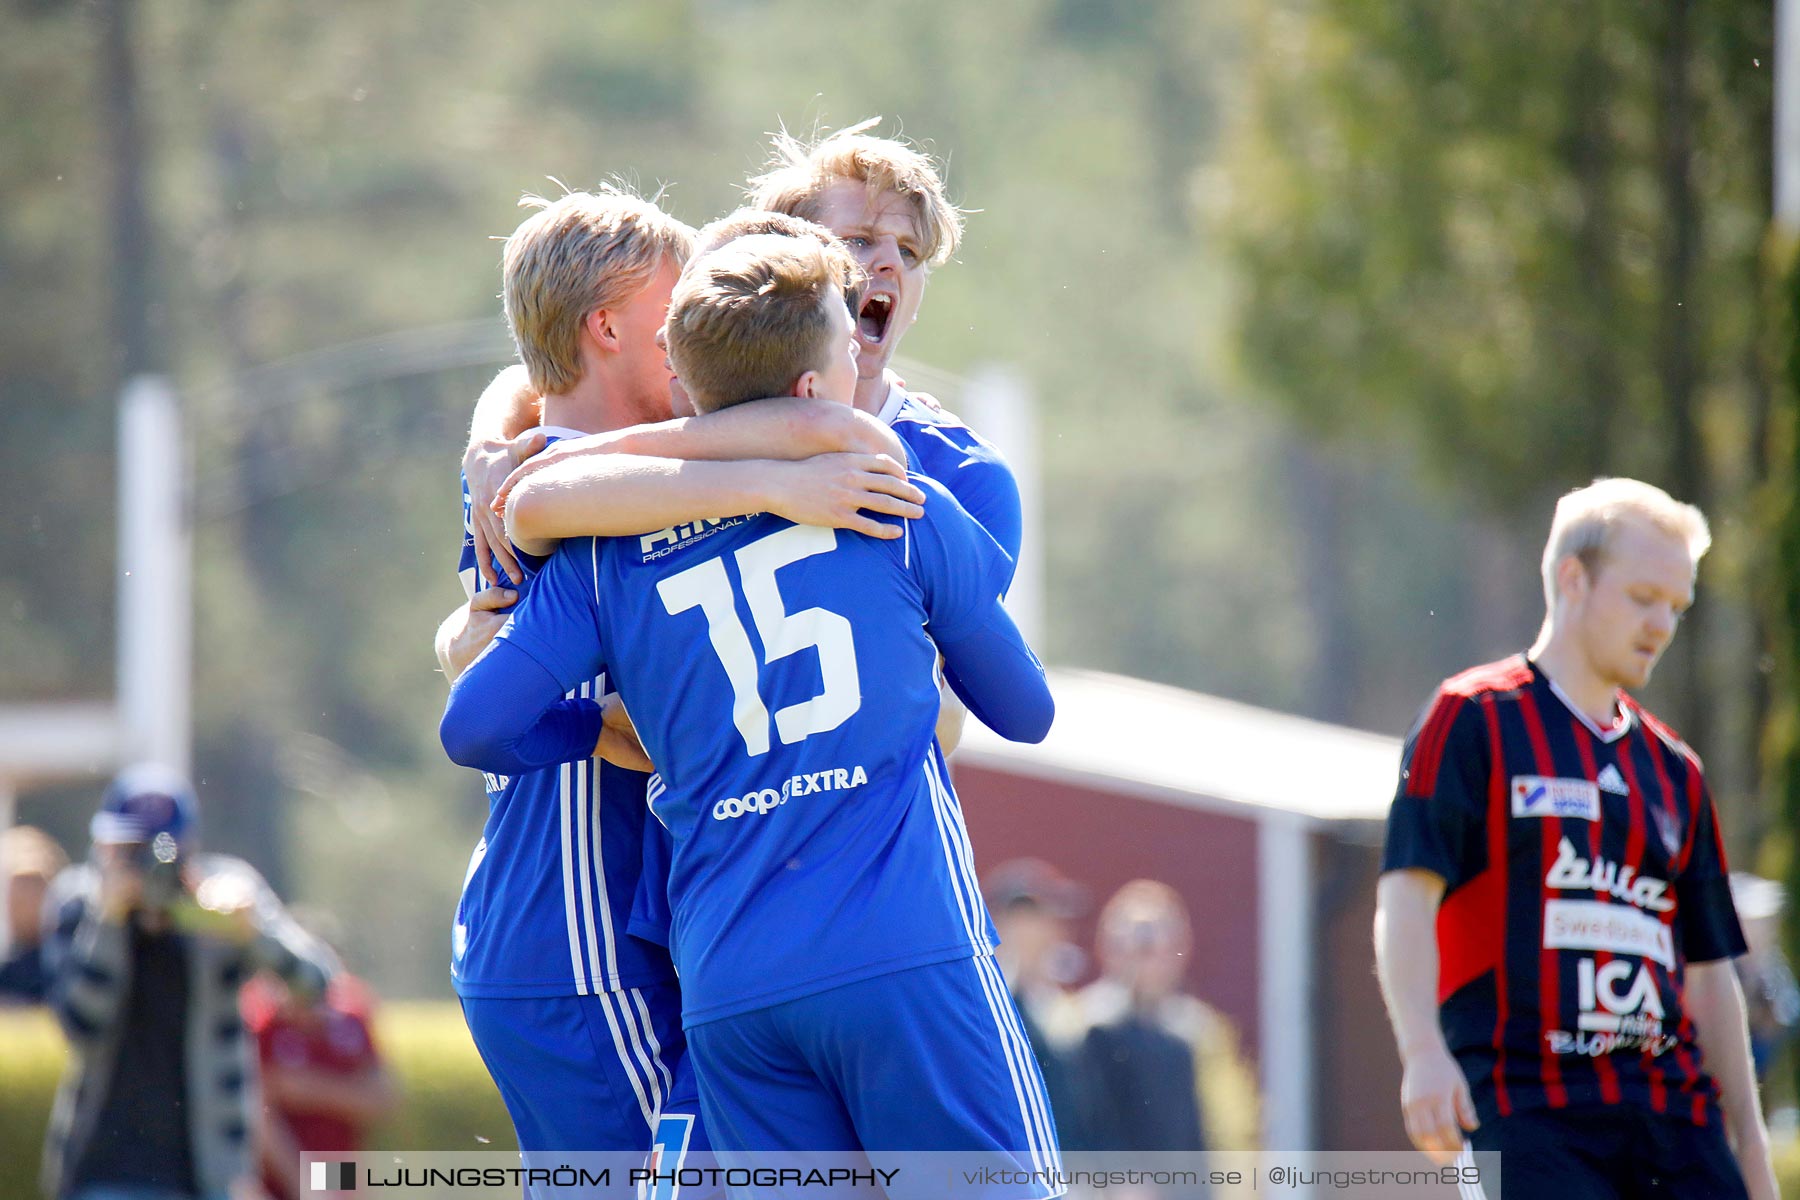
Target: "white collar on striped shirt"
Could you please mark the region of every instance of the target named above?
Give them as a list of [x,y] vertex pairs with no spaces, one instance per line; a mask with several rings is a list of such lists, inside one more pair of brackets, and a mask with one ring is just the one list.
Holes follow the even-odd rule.
[[1546,674],[1545,678],[1551,690],[1569,711],[1596,737],[1604,743],[1611,743],[1625,736],[1631,729],[1633,722],[1631,710],[1622,704],[1618,706],[1620,715],[1609,729],[1602,729],[1581,709],[1572,700],[1557,683]]

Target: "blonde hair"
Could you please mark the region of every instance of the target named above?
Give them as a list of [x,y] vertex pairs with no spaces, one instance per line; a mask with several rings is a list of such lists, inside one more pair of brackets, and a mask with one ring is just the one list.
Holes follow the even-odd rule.
[[809,237],[829,245],[842,245],[829,230],[813,221],[785,213],[745,206],[707,224],[696,235],[697,253],[707,253],[742,237],[766,234],[795,237]]
[[909,201],[921,244],[921,260],[930,268],[941,264],[953,256],[961,239],[963,214],[946,196],[942,176],[932,158],[900,140],[868,134],[881,118],[870,118],[807,144],[783,130],[773,135],[769,169],[750,180],[746,188],[752,206],[816,221],[820,214],[820,198],[835,182],[861,182],[877,193],[895,193]]
[[825,366],[841,329],[832,323],[830,306],[847,304],[847,295],[860,279],[860,269],[843,245],[781,235],[759,234],[739,238],[696,259],[685,272],[672,297],[667,323],[668,357],[697,409],[704,414],[754,399],[785,394],[803,373]]
[[1696,566],[1710,547],[1712,541],[1708,521],[1697,506],[1677,501],[1656,486],[1629,478],[1601,478],[1589,485],[1567,493],[1558,501],[1542,559],[1541,570],[1547,606],[1553,609],[1557,598],[1556,567],[1565,557],[1577,557],[1591,577],[1603,564],[1618,526],[1629,519],[1641,520],[1660,532],[1683,540]]
[[531,194],[521,199],[520,206],[539,210],[522,222],[506,240],[503,253],[503,304],[511,332],[534,389],[541,395],[563,394],[581,381],[580,330],[589,313],[620,306],[641,291],[665,262],[683,266],[693,250],[694,231],[652,202],[604,184],[593,192],[570,192],[553,201]]

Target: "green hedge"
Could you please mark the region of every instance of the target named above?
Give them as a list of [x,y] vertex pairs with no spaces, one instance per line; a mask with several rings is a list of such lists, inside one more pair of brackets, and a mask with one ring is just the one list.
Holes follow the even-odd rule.
[[0,1195],[24,1199],[36,1195],[36,1175],[52,1094],[64,1060],[63,1041],[54,1023],[43,1011],[0,1010]]
[[392,1120],[371,1134],[370,1145],[403,1150],[517,1150],[517,1144],[505,1107],[472,1042],[459,1006],[453,1002],[392,1003],[378,1012],[377,1039],[401,1083],[402,1101]]
[[[379,1010],[376,1037],[402,1088],[402,1102],[389,1121],[371,1134],[370,1146],[407,1150],[516,1150],[516,1143],[506,1111],[470,1039],[458,1007],[452,1002],[391,1003]],[[53,1021],[42,1011],[0,1010],[0,1197],[35,1197],[40,1150],[53,1093],[65,1059],[63,1040]]]

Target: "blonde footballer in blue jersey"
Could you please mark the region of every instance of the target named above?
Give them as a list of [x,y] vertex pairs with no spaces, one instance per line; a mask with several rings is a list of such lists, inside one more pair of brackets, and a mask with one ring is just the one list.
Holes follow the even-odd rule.
[[[452,937],[452,976],[471,1034],[509,1110],[523,1151],[646,1150],[686,1049],[679,1027],[680,1000],[668,954],[624,932],[641,862],[646,775],[590,755],[545,770],[486,776],[490,812],[466,875]],[[646,200],[607,190],[542,201],[506,242],[503,287],[508,319],[524,360],[545,393],[548,441],[633,423],[667,405],[666,377],[654,339],[678,271],[691,250],[693,232]],[[607,689],[603,670],[568,688],[569,697],[596,709]],[[528,594],[541,559],[522,553],[517,591]],[[479,581],[473,546],[466,534],[459,571],[469,585]]]

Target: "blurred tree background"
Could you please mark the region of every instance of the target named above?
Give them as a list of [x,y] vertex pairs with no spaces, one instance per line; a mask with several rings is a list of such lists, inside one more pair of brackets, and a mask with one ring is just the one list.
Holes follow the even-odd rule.
[[1754,4],[1544,7],[1524,23],[1516,6],[1489,4],[1366,6],[1330,1],[1261,8],[1245,55],[1239,133],[1220,167],[1223,219],[1240,246],[1242,302],[1234,308],[1244,363],[1311,424],[1345,440],[1401,438],[1418,448],[1432,478],[1505,518],[1520,542],[1507,564],[1540,545],[1555,495],[1603,473],[1647,477],[1712,514],[1717,541],[1705,573],[1707,590],[1661,668],[1652,700],[1712,760],[1716,786],[1750,792],[1767,696],[1750,578],[1766,562],[1750,512],[1767,479],[1771,392],[1762,252],[1770,211],[1772,70],[1768,6]]
[[[457,455],[468,408],[502,347],[496,241],[516,224],[519,193],[624,176],[696,224],[729,208],[773,128],[836,127],[876,113],[947,161],[953,196],[973,211],[963,252],[935,276],[907,356],[951,374],[1011,363],[1038,398],[1046,476],[1047,660],[1133,674],[1397,735],[1444,674],[1527,645],[1542,609],[1535,562],[1555,495],[1602,472],[1640,474],[1708,507],[1719,538],[1695,616],[1649,696],[1708,756],[1741,863],[1767,830],[1757,757],[1769,692],[1759,597],[1772,441],[1781,404],[1763,256],[1769,192],[1770,16],[1765,4],[1532,6],[1291,0],[1200,6],[1169,0],[1011,0],[977,7],[935,0],[848,14],[790,0],[635,0],[593,9],[525,3],[20,0],[0,11],[0,196],[0,476],[2,699],[96,698],[112,691],[114,410],[129,347],[116,301],[122,257],[144,267],[147,347],[182,390],[196,449],[196,764],[212,844],[248,854],[286,890],[349,917],[350,958],[394,994],[445,994],[449,915],[484,809],[477,779],[445,763],[434,738],[443,692],[428,646],[437,619],[456,601]],[[107,48],[114,27],[134,54],[148,232],[115,252],[110,213],[121,75]],[[19,812],[79,849],[94,787],[28,791]]]

